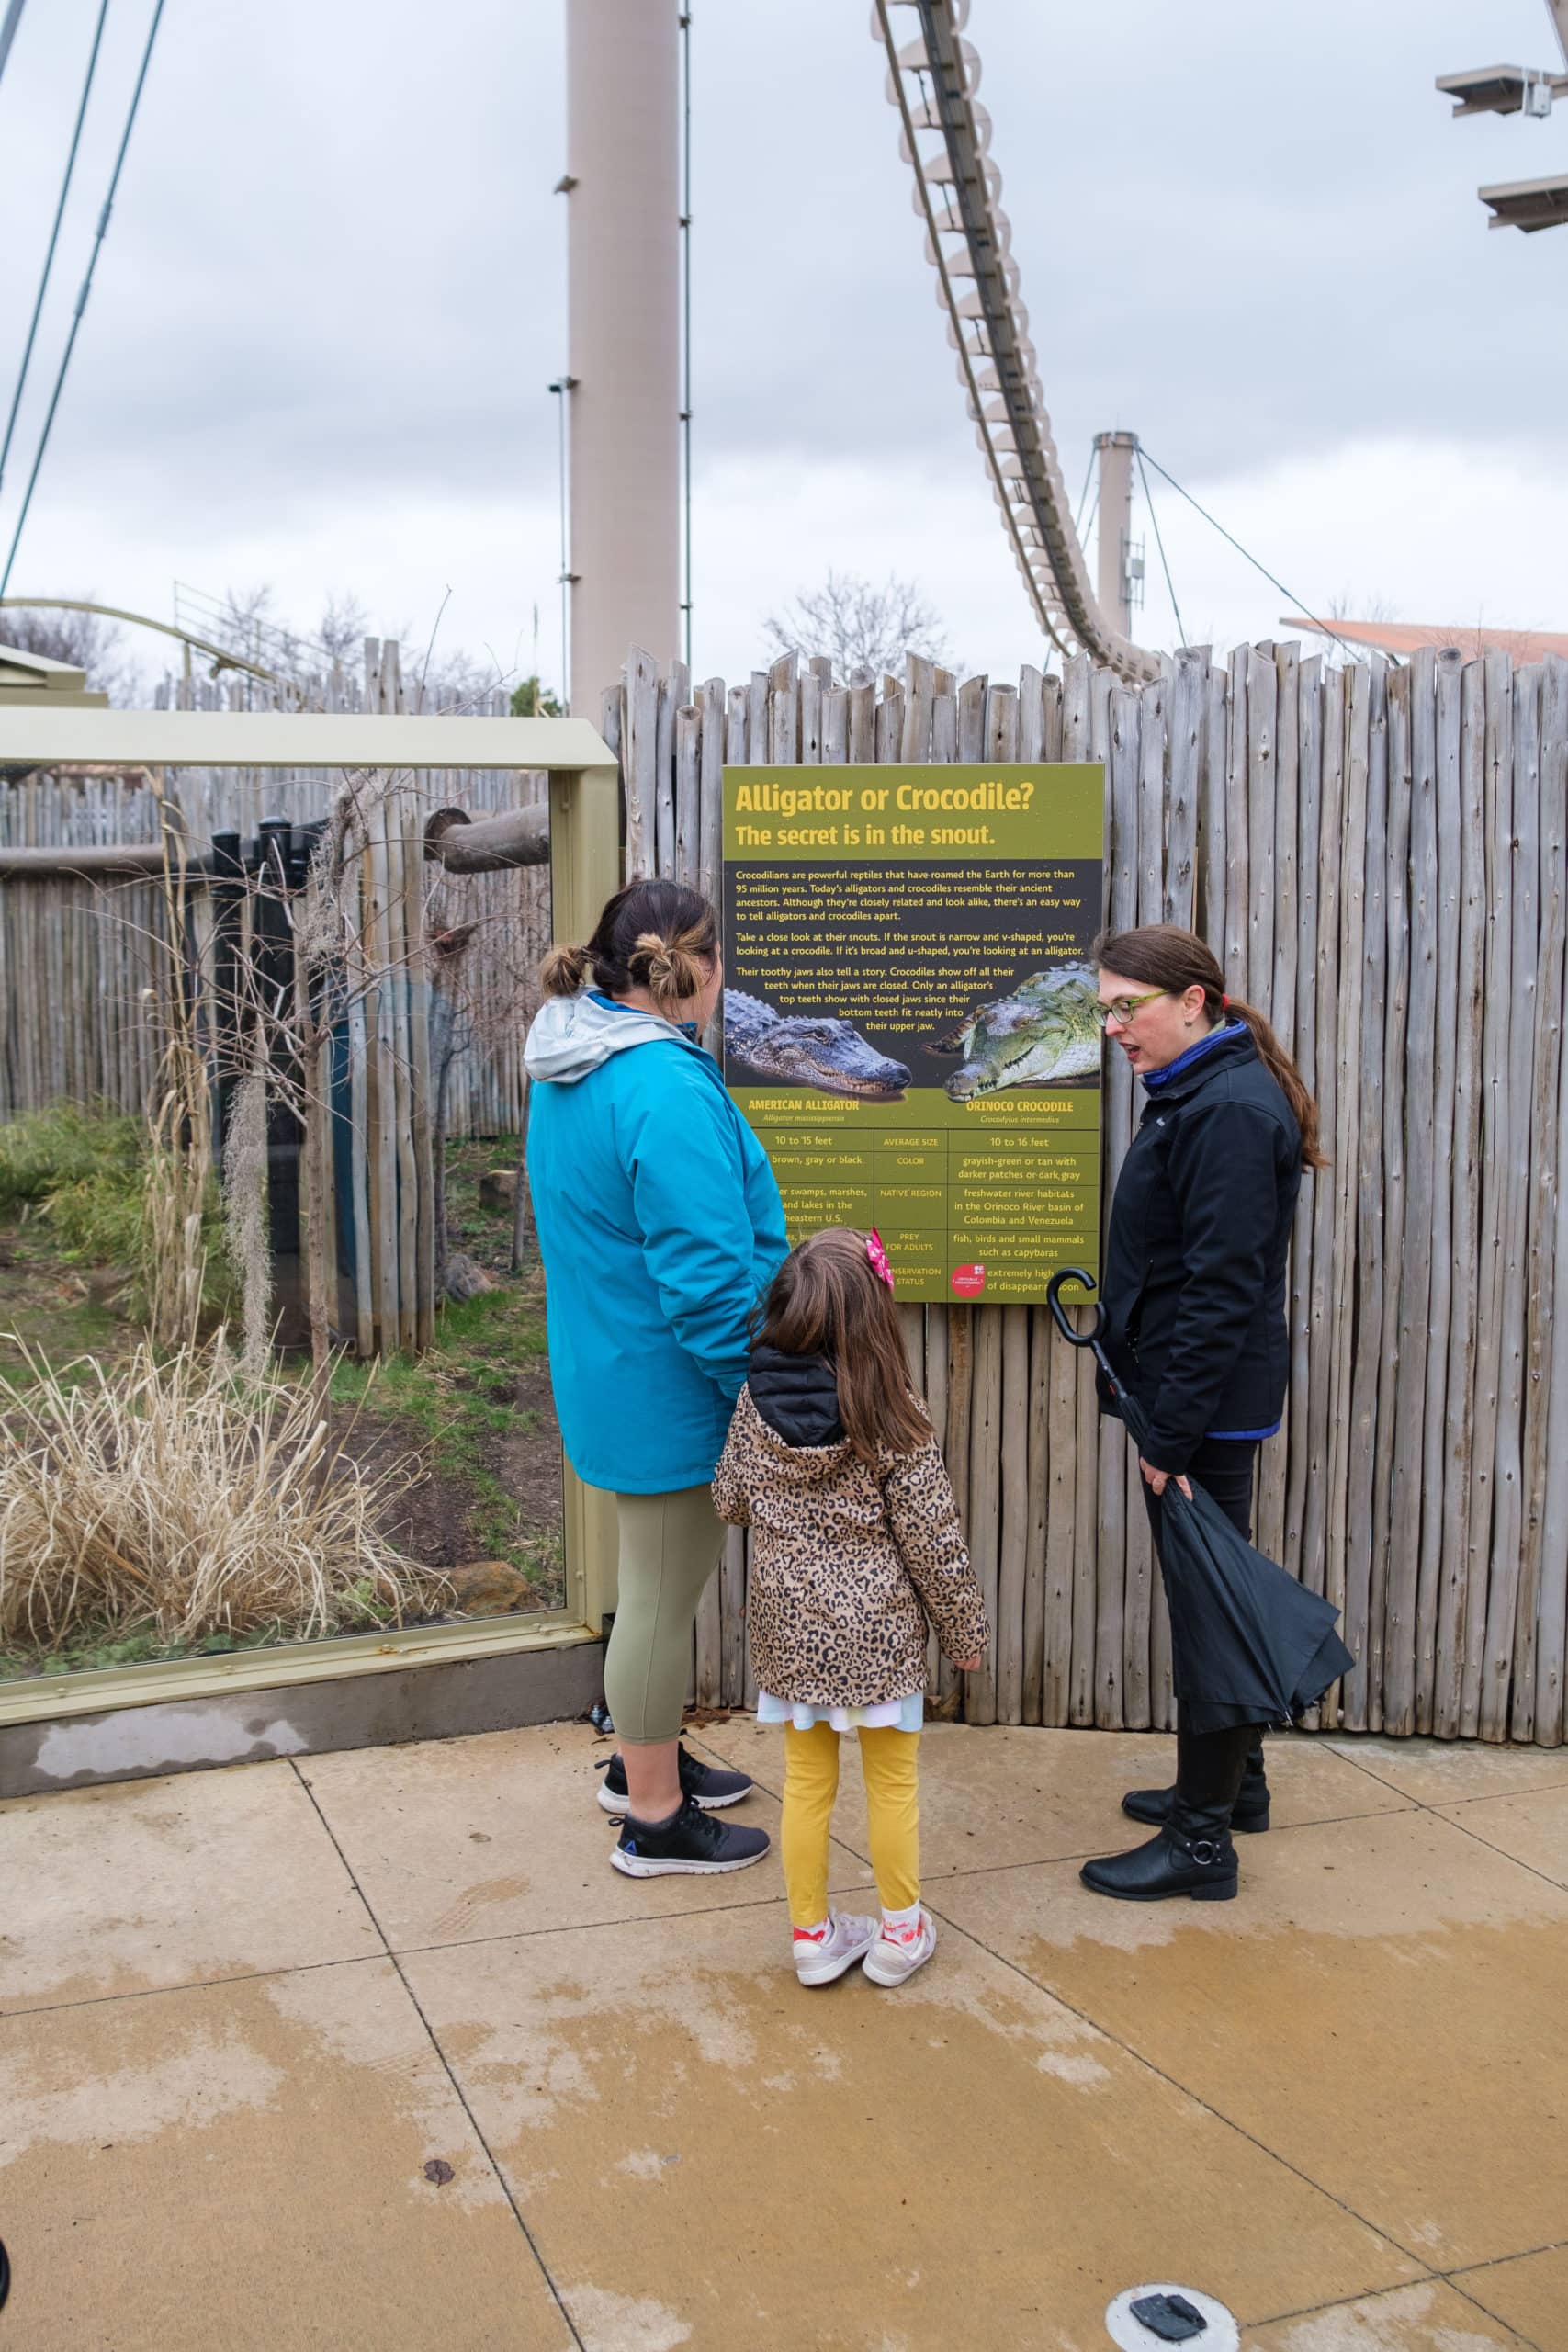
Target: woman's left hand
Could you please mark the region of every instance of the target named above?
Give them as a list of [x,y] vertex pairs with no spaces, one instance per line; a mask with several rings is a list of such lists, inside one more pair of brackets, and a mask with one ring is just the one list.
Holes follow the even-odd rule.
[[[1162,1495],[1173,1474],[1157,1469],[1140,1456],[1140,1470],[1156,1498]],[[1183,1495],[1190,1501],[1191,1488],[1186,1476],[1176,1475],[1175,1482]]]

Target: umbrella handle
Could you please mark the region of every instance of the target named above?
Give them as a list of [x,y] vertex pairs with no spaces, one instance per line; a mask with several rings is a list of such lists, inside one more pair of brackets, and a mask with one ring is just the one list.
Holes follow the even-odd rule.
[[1087,1331],[1080,1329],[1072,1319],[1060,1296],[1062,1286],[1070,1282],[1091,1293],[1098,1288],[1095,1277],[1081,1268],[1066,1267],[1055,1272],[1047,1283],[1046,1301],[1058,1329],[1068,1343],[1076,1347],[1095,1347],[1098,1353],[1098,1344],[1104,1329],[1107,1311],[1100,1301],[1090,1301],[1095,1320]]
[[1108,1316],[1101,1301],[1090,1301],[1095,1320],[1087,1332],[1077,1328],[1059,1295],[1063,1285],[1070,1282],[1091,1293],[1098,1287],[1095,1278],[1084,1269],[1068,1267],[1060,1270],[1047,1282],[1046,1301],[1060,1334],[1075,1348],[1090,1347],[1119,1412],[1135,1443],[1142,1447],[1145,1430],[1142,1412],[1120,1380],[1100,1341]]

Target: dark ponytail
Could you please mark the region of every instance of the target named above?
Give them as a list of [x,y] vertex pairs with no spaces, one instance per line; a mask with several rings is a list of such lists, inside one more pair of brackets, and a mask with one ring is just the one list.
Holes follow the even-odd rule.
[[1329,1164],[1320,1147],[1318,1110],[1314,1096],[1264,1014],[1255,1007],[1224,995],[1223,969],[1208,946],[1196,933],[1175,925],[1158,924],[1102,932],[1090,951],[1094,966],[1176,996],[1196,986],[1203,989],[1205,1009],[1213,1022],[1236,1018],[1247,1025],[1260,1058],[1283,1092],[1300,1130],[1303,1167],[1319,1170]]
[[672,1020],[698,993],[711,975],[720,942],[714,907],[696,891],[671,880],[656,878],[630,882],[608,902],[588,944],[554,945],[540,968],[541,984],[547,996],[576,995],[592,982],[606,994],[621,997],[638,988],[649,989],[662,1014]]

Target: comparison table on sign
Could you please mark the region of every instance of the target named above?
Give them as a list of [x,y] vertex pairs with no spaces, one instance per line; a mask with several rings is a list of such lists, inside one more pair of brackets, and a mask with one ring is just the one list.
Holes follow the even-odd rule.
[[1069,1262],[1097,1271],[1100,1137],[1098,1088],[960,1105],[942,1102],[852,1103],[739,1087],[735,1097],[768,1153],[783,1195],[792,1243],[828,1225],[880,1230],[900,1298],[913,1303],[982,1299],[995,1303],[1035,1301],[1055,1270]]

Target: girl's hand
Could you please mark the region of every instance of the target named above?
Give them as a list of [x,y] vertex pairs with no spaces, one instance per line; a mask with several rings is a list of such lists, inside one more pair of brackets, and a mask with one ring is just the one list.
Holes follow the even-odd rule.
[[972,1657],[953,1661],[957,1670],[966,1672],[972,1672],[978,1669],[982,1662],[981,1656],[977,1654]]
[[[1140,1467],[1142,1474],[1156,1498],[1162,1496],[1167,1485],[1170,1481],[1172,1474],[1156,1469],[1140,1456]],[[1174,1480],[1183,1495],[1190,1501],[1191,1488],[1187,1476],[1177,1475]]]

